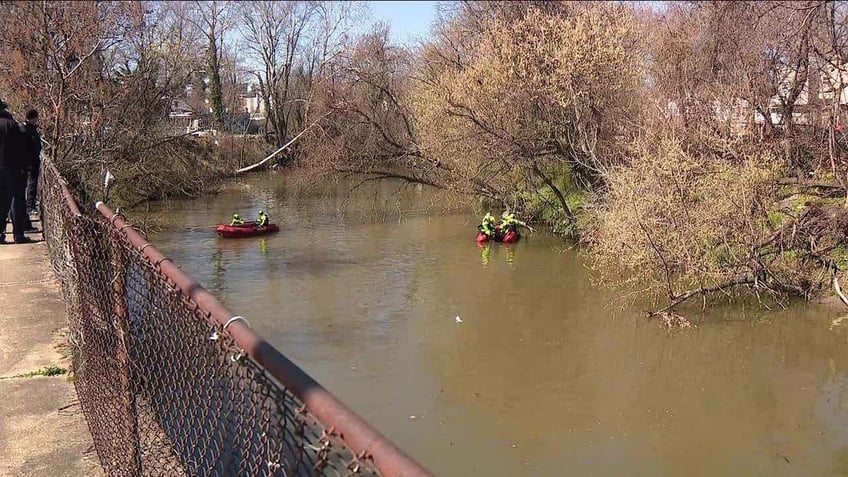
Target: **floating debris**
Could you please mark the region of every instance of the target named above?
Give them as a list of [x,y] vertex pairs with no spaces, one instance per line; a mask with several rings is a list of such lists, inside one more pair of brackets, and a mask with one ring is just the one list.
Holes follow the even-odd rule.
[[669,329],[693,329],[698,327],[695,325],[683,316],[673,311],[672,310],[659,312],[657,315],[662,323]]

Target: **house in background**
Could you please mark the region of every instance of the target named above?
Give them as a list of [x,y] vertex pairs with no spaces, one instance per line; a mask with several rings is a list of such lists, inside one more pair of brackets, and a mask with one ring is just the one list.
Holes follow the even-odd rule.
[[[260,96],[248,83],[241,83],[235,87],[244,93],[236,95],[236,105],[231,108],[226,106],[223,118],[223,131],[234,134],[258,134],[265,117],[265,108]],[[212,119],[210,103],[208,97],[193,94],[192,85],[187,85],[185,97],[173,100],[168,118],[170,126],[175,134],[191,134],[212,129]]]
[[[814,58],[810,61],[808,78],[801,84],[796,82],[794,70],[784,74],[778,87],[778,92],[769,100],[768,113],[771,124],[777,127],[783,127],[786,123],[784,115],[790,112],[793,125],[810,127],[827,128],[832,124],[844,124],[848,110],[848,63],[838,67],[834,64]],[[758,125],[763,125],[767,122],[763,114],[755,111],[754,122]],[[796,85],[801,88],[796,97],[792,97]]]
[[244,112],[246,112],[253,121],[264,121],[266,114],[266,109],[260,93],[255,84],[251,83],[252,84],[245,84],[245,95],[241,96],[241,99]]
[[834,126],[841,131],[848,121],[848,62],[840,67],[813,57],[810,62],[808,76],[802,81],[796,81],[795,72],[787,68],[786,73],[780,75],[776,93],[765,102],[759,109],[741,97],[733,98],[731,92],[708,103],[702,103],[695,100],[687,106],[680,105],[675,101],[668,101],[664,113],[668,117],[681,117],[685,112],[690,121],[697,121],[698,114],[707,115],[725,125],[733,135],[760,134],[772,134],[785,129],[791,116],[791,123],[794,127],[827,129]]
[[193,110],[185,100],[181,99],[175,99],[172,103],[168,119],[171,126],[175,132],[183,133],[190,133],[199,130],[199,120]]

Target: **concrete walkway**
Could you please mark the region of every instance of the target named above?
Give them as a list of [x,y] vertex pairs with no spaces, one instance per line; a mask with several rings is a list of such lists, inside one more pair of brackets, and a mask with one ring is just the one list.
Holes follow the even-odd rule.
[[[15,377],[52,366],[68,369],[70,364],[63,334],[66,330],[66,317],[60,289],[49,263],[46,244],[39,242],[34,244],[0,245],[0,476],[102,476],[89,431],[77,400],[76,394],[68,375]],[[30,238],[41,240],[41,234],[31,234]]]

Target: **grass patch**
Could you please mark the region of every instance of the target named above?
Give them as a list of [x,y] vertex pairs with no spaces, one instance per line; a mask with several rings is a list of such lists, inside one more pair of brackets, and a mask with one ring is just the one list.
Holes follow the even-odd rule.
[[844,271],[848,270],[848,249],[843,246],[839,246],[828,253],[826,257],[832,260],[840,271]]
[[65,368],[53,365],[44,367],[32,372],[15,375],[4,378],[4,379],[21,378],[29,378],[39,376],[43,376],[50,377],[54,376],[63,375],[69,371]]
[[772,211],[768,213],[768,221],[771,226],[775,228],[782,226],[790,217],[790,216],[786,214],[779,211]]
[[802,210],[810,204],[816,202],[818,198],[814,196],[806,194],[798,194],[792,198],[792,206],[793,210],[798,211]]

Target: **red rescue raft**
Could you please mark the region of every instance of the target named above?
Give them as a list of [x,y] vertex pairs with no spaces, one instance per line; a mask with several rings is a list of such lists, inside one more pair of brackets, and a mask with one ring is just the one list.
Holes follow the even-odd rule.
[[216,232],[219,236],[227,238],[242,238],[263,235],[278,232],[280,228],[275,224],[270,224],[260,227],[253,223],[246,223],[242,225],[235,226],[223,224],[217,226]]
[[483,232],[479,232],[476,238],[478,244],[486,243],[490,241],[500,242],[505,243],[513,243],[517,242],[520,238],[520,234],[515,231],[510,230],[505,234],[502,235],[497,229],[495,233],[491,238]]
[[500,240],[504,243],[514,243],[518,241],[520,237],[520,236],[517,232],[513,231],[508,231],[504,236],[502,240]]

